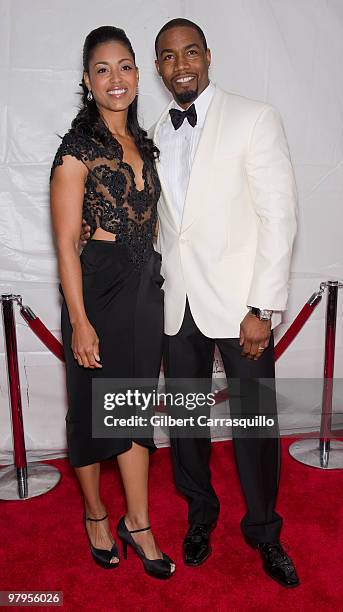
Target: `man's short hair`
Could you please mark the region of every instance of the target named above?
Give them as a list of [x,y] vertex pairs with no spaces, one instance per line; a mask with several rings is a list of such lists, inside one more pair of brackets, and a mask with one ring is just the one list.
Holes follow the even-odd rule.
[[195,23],[185,18],[175,18],[164,25],[158,33],[155,40],[155,47],[156,57],[158,57],[158,53],[157,48],[159,39],[163,32],[164,32],[175,27],[189,27],[195,29],[201,37],[202,41],[205,51],[207,51],[207,42],[204,33],[200,27]]

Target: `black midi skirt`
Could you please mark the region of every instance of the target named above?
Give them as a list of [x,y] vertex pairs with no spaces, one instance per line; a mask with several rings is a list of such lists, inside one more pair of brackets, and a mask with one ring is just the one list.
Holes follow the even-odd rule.
[[161,256],[152,248],[145,264],[138,268],[132,263],[127,246],[113,241],[89,240],[80,257],[82,271],[83,295],[86,313],[99,338],[99,346],[101,369],[92,369],[79,366],[71,351],[72,331],[66,302],[63,298],[61,314],[61,326],[65,357],[68,410],[66,417],[67,442],[70,462],[73,467],[80,467],[110,458],[131,448],[133,440],[149,448],[150,453],[156,449],[152,435],[135,440],[123,437],[102,438],[92,437],[92,381],[97,378],[117,378],[124,379],[143,378],[158,379],[161,363],[163,343],[163,278],[160,274]]

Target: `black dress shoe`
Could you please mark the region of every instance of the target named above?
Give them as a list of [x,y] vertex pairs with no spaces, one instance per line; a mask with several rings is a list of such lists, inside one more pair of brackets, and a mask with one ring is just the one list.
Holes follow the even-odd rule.
[[183,543],[183,555],[185,564],[195,567],[200,565],[208,559],[212,551],[209,541],[210,537],[210,532],[214,527],[203,524],[194,524],[189,529]]
[[263,560],[263,569],[267,574],[281,585],[287,588],[295,587],[300,584],[293,562],[284,550],[280,543],[262,543],[257,546]]

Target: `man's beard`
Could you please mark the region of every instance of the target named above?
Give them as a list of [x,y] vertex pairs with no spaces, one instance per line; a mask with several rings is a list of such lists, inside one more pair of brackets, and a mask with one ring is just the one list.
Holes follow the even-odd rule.
[[192,103],[197,99],[198,95],[198,87],[196,90],[192,90],[184,92],[177,94],[175,92],[174,96],[175,100],[181,105],[189,103]]

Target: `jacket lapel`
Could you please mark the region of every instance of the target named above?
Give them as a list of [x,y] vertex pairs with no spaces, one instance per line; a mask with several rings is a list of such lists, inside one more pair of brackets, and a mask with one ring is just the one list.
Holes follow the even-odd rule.
[[[170,220],[175,227],[178,233],[180,230],[176,215],[175,210],[172,203],[170,195],[167,188],[160,161],[156,160],[156,167],[161,185],[162,195],[158,206],[163,208],[164,212],[169,216]],[[172,106],[173,101],[171,101],[160,117],[155,126],[153,134],[153,141],[159,146],[158,138],[157,136],[159,128],[161,124],[165,119],[169,112],[169,110]]]
[[222,107],[224,100],[224,96],[222,90],[216,86],[216,90],[207,113],[201,136],[195,156],[191,172],[187,191],[180,233],[184,232],[194,221],[202,201],[209,196],[210,184],[210,167],[214,160],[214,154],[216,147],[217,139],[220,133],[220,122]]
[[[188,186],[183,214],[181,228],[179,226],[174,207],[163,174],[160,161],[156,160],[156,167],[160,180],[162,191],[162,196],[159,205],[169,217],[175,228],[178,233],[182,233],[193,223],[202,200],[209,196],[210,183],[209,178],[209,170],[214,158],[214,152],[216,147],[217,139],[220,133],[220,122],[222,107],[225,98],[224,94],[220,88],[216,86],[216,90],[207,113],[205,121],[193,164]],[[159,127],[168,114],[173,102],[172,100],[162,114],[155,126],[153,133],[153,139],[157,146],[159,146],[158,137],[157,138]]]

